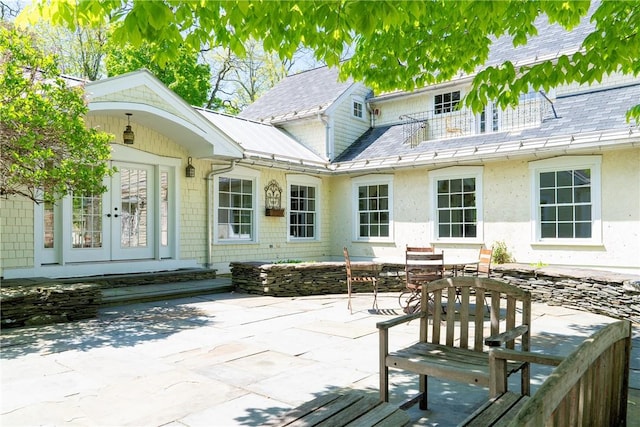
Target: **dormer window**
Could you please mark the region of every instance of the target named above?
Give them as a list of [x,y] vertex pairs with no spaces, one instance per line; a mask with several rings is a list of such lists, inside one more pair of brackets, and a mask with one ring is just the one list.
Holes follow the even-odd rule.
[[364,100],[361,98],[353,98],[352,101],[352,116],[356,118],[363,119],[364,117]]
[[434,114],[440,114],[452,112],[456,107],[460,101],[460,91],[454,91],[452,92],[442,93],[434,96]]

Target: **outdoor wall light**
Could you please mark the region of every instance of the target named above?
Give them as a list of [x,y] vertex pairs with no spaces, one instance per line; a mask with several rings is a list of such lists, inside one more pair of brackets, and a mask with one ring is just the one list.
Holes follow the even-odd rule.
[[188,164],[186,168],[186,176],[187,178],[191,178],[195,177],[195,172],[196,172],[195,168],[192,164],[192,157],[188,157]]
[[124,144],[128,144],[130,145],[134,143],[135,137],[134,133],[131,128],[130,121],[130,117],[133,113],[125,113],[128,117],[128,123],[123,133],[123,140]]

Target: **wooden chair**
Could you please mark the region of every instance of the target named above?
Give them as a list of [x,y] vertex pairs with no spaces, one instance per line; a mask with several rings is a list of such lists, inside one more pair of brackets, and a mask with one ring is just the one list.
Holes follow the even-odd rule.
[[352,269],[348,249],[344,246],[343,251],[345,259],[345,264],[347,279],[348,303],[348,308],[352,314],[351,296],[353,287],[353,283],[371,283],[373,288],[374,297],[372,309],[376,310],[378,309],[377,300],[377,279],[376,275],[354,275]]
[[465,266],[464,270],[464,274],[468,273],[478,277],[481,274],[486,275],[486,277],[490,277],[491,269],[492,249],[481,248],[479,253],[478,264],[469,265]]
[[422,285],[427,283],[444,277],[444,253],[435,254],[433,247],[411,247],[407,245],[405,252],[405,276],[406,284],[405,290],[399,295],[399,303],[405,313],[413,312],[419,309]]
[[[538,426],[572,426],[576,425],[601,426],[627,426],[627,406],[629,383],[629,370],[632,333],[631,322],[623,320],[608,325],[584,340],[572,353],[565,357],[503,349],[490,349],[489,356],[491,377],[490,388],[491,400],[477,410],[460,425],[482,427],[491,425]],[[539,387],[532,397],[520,395],[509,390],[505,373],[508,360],[528,361],[532,363],[556,366],[554,370]]]
[[[516,343],[519,351],[530,351],[531,295],[517,286],[493,279],[476,277],[453,277],[433,281],[422,287],[421,309],[417,312],[378,323],[380,362],[380,399],[385,402],[389,402],[389,368],[401,369],[419,374],[419,396],[408,401],[405,407],[419,400],[421,409],[427,409],[427,380],[429,376],[488,387],[490,383],[488,348],[503,346],[509,349],[516,349]],[[420,324],[418,341],[405,348],[389,351],[390,329],[413,320],[418,320]],[[521,371],[521,390],[524,395],[530,395],[530,375],[528,362],[509,362],[507,374]],[[444,315],[442,309],[447,300],[453,300],[457,290],[461,293],[461,301],[456,310],[448,309]],[[491,293],[490,316],[485,326],[484,293]],[[429,299],[434,307],[429,307]]]

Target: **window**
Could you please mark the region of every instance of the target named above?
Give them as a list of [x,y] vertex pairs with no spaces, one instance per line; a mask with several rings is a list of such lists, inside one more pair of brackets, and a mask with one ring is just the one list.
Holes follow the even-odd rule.
[[309,240],[318,239],[319,197],[319,190],[320,180],[316,178],[302,175],[291,175],[287,177],[289,184],[288,188],[289,192],[288,198],[289,202],[289,238],[292,240]]
[[364,118],[364,102],[362,98],[353,98],[352,101],[352,113],[353,117],[354,117],[362,119]]
[[534,240],[542,242],[554,241],[561,242],[571,241],[592,243],[600,240],[600,205],[599,201],[600,175],[600,157],[594,156],[579,156],[575,157],[558,158],[534,162],[529,165],[532,171],[532,184],[535,202],[532,208],[535,227],[534,232]]
[[231,176],[218,176],[214,185],[214,190],[217,202],[215,222],[216,228],[216,240],[221,241],[256,241],[256,200],[257,176]]
[[453,167],[431,172],[430,176],[435,197],[434,206],[434,234],[437,240],[460,241],[482,241],[482,210],[481,206],[482,194],[482,167]]
[[354,180],[354,195],[357,208],[355,221],[356,227],[355,240],[382,240],[387,241],[391,239],[392,235],[392,178],[388,176],[379,177],[361,178]]
[[435,95],[434,100],[434,114],[441,114],[451,112],[454,110],[460,101],[460,91],[454,91],[452,92],[444,93]]
[[491,103],[491,104],[485,106],[481,112],[478,117],[478,132],[481,133],[496,132],[499,130],[499,126],[500,122],[499,110],[495,104]]

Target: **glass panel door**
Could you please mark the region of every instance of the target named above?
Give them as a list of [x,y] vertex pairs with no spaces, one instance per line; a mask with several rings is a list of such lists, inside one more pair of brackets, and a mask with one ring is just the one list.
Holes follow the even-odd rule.
[[152,258],[154,254],[153,250],[154,218],[152,214],[153,204],[153,168],[149,166],[121,164],[117,166],[118,171],[112,179],[112,213],[113,217],[112,226],[112,259],[131,259]]

